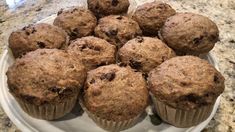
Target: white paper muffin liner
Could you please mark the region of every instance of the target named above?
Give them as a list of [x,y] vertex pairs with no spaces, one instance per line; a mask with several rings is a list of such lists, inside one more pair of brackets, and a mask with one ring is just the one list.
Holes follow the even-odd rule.
[[210,105],[190,110],[186,110],[178,109],[172,107],[158,100],[151,94],[150,93],[154,106],[155,110],[161,119],[166,122],[174,126],[181,128],[185,128],[197,125],[207,119],[210,115],[213,109],[214,103]]
[[64,116],[65,115],[71,111],[75,105],[77,101],[77,96],[73,96],[75,97],[69,97],[71,98],[67,99],[63,102],[56,104],[50,104],[36,105],[28,102],[16,97],[16,99],[19,104],[24,111],[25,112],[29,115],[35,118],[47,120],[52,120],[57,119]]
[[135,125],[139,121],[139,117],[140,117],[142,113],[131,119],[123,121],[111,121],[104,119],[103,119],[88,111],[84,105],[82,99],[80,99],[79,102],[82,108],[88,115],[97,125],[98,126],[105,130],[113,132],[117,132],[130,128]]

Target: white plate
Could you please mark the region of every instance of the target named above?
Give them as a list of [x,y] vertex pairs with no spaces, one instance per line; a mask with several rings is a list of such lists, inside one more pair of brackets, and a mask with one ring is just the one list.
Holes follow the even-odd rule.
[[[101,132],[105,131],[100,128],[88,117],[86,113],[79,115],[79,111],[75,109],[64,117],[58,120],[54,121],[48,121],[36,119],[29,116],[23,111],[8,90],[6,72],[9,66],[14,63],[14,58],[9,50],[5,49],[3,52],[0,62],[0,101],[3,108],[6,113],[16,126],[21,130],[25,132],[37,132],[41,131],[46,132],[61,132],[65,131],[70,132],[77,132],[75,131],[84,132]],[[220,100],[220,96],[216,101],[214,108],[209,118],[195,127],[187,128],[177,128],[168,124],[164,123],[160,125],[156,126],[151,123],[149,116],[144,117],[143,120],[133,127],[124,131],[129,132],[160,132],[158,131],[165,132],[185,132],[183,131],[192,132],[199,132],[208,124],[215,114],[218,107]],[[211,54],[208,54],[205,59],[206,59],[218,69],[217,64],[214,58]],[[48,23],[52,23],[56,15],[51,16],[40,21],[41,22]],[[147,109],[147,113],[151,113],[151,109]],[[83,6],[87,6],[84,3]]]

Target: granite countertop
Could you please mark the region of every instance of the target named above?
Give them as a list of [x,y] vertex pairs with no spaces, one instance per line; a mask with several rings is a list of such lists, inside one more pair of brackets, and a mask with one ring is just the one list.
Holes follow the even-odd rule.
[[[202,131],[209,132],[219,131],[222,132],[235,132],[235,1],[233,0],[162,0],[173,6],[177,11],[182,12],[192,12],[201,14],[207,16],[213,20],[218,26],[220,31],[220,41],[216,45],[212,52],[216,57],[219,67],[221,73],[225,76],[226,80],[226,87],[225,91],[222,96],[219,108],[215,116],[207,127]],[[9,34],[14,30],[22,27],[31,23],[34,23],[40,20],[57,12],[59,9],[79,5],[79,0],[24,0],[1,0],[0,3],[0,54],[7,42]],[[12,123],[3,110],[0,105],[0,132],[10,132],[19,131],[16,126]],[[18,1],[22,1],[23,5],[17,5],[18,7],[12,6],[17,3]],[[6,1],[12,5],[10,10]]]

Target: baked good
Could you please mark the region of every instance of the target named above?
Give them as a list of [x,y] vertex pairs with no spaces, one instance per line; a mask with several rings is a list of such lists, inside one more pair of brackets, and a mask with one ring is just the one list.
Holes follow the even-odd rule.
[[66,47],[68,43],[68,37],[66,33],[61,29],[55,26],[44,23],[38,23],[40,24],[29,25],[23,28],[12,32],[9,37],[9,48],[11,49],[14,56],[15,58],[20,57],[25,54],[31,51],[42,48],[47,48],[49,49],[56,48],[60,49]]
[[121,67],[115,64],[111,64],[113,65],[103,66],[93,70],[89,71],[87,76],[86,85],[84,89],[83,104],[84,102],[85,109],[90,117],[100,126],[105,129],[111,131],[115,130],[118,131],[130,127],[131,124],[135,124],[139,116],[144,112],[146,107],[148,104],[148,92],[145,81],[140,72],[136,72],[129,67]]
[[70,112],[76,103],[77,99],[80,89],[83,85],[86,75],[85,68],[81,62],[77,61],[74,57],[69,55],[66,51],[55,49],[38,49],[38,50],[30,52],[21,58],[16,60],[14,64],[10,66],[6,74],[8,78],[7,82],[8,84],[10,93],[13,95],[23,110],[32,117],[48,120],[53,120],[61,117]]
[[92,12],[87,9],[80,7],[76,7],[66,10],[61,9],[57,14],[57,16],[55,19],[53,24],[63,29],[69,34],[70,38],[70,39],[74,39],[90,35],[92,34],[95,27],[97,23],[96,17],[94,16]]
[[137,22],[136,22],[130,18],[126,17],[127,16],[115,15],[111,15],[100,19],[96,28],[95,29],[95,35],[106,40],[112,44],[118,46],[116,47],[120,47],[124,44],[129,40],[136,37],[137,36],[142,34],[142,32]]
[[163,120],[175,126],[180,127],[190,127],[198,124],[207,119],[211,112],[213,108],[215,102],[217,98],[224,90],[224,77],[211,65],[205,60],[192,56],[183,56],[170,59],[166,61],[156,68],[149,73],[148,84],[149,82],[149,87],[155,106],[156,111]]
[[114,46],[110,44],[105,40],[96,37],[90,36],[86,37],[80,38],[72,42],[71,43],[68,47],[68,53],[74,54],[78,59],[81,59],[85,66],[87,70],[95,69],[96,67],[109,64],[115,63],[115,56],[116,50],[115,46]]
[[98,18],[101,17],[114,14],[122,14],[127,12],[129,5],[130,5],[129,0],[88,0],[87,3],[88,3],[88,7]]
[[137,38],[130,40],[119,50],[118,54],[121,62],[124,64],[130,65],[133,68],[145,73],[147,73],[165,61],[175,56],[175,52],[164,43],[160,40],[156,38],[146,37],[137,37]]
[[198,55],[207,53],[213,48],[215,44],[219,39],[219,31],[215,23],[208,18],[204,16],[192,13],[177,13],[177,14],[169,18],[164,25],[161,31],[161,35],[165,42],[179,54],[182,55],[188,54],[189,55]]
[[157,1],[153,1],[153,2],[143,4],[139,6],[138,6],[133,15],[133,19],[138,22],[139,25],[145,35],[150,35],[157,36],[158,34],[158,32],[164,24],[167,19],[168,18],[176,14],[176,11],[169,5],[165,3]]

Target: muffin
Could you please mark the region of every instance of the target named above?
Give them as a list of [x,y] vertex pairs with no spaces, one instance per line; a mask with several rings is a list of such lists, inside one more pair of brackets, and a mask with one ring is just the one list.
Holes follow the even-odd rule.
[[118,46],[116,47],[120,47],[124,44],[129,40],[136,37],[137,36],[142,34],[142,32],[137,22],[136,22],[130,18],[126,17],[127,16],[116,15],[112,15],[100,19],[96,28],[95,29],[95,35],[106,40],[112,44]]
[[72,56],[62,50],[54,49],[38,49],[38,50],[30,52],[21,58],[17,59],[13,65],[8,69],[7,74],[8,79],[7,81],[9,88],[10,93],[13,95],[23,110],[28,114],[33,117],[41,119],[50,120],[58,119],[71,111],[75,104],[79,93],[80,89],[83,85],[86,75],[85,67],[78,61]]
[[38,23],[40,24],[30,25],[12,32],[9,37],[9,47],[12,51],[13,55],[17,58],[31,51],[33,51],[37,49],[46,48],[51,49],[56,48],[60,49],[66,47],[68,42],[68,37],[66,33],[61,29],[55,26],[43,23]]
[[224,90],[224,77],[211,65],[208,62],[197,57],[189,56],[183,56],[170,59],[166,61],[156,68],[150,72],[148,80],[149,88],[151,93],[155,108],[158,114],[164,121],[177,127],[190,127],[196,125],[200,123],[209,117],[213,108],[215,102],[217,98]]
[[145,35],[150,35],[157,36],[158,34],[158,32],[164,24],[167,19],[168,18],[176,14],[175,10],[169,5],[165,3],[157,1],[155,1],[153,2],[147,3],[139,6],[136,10],[133,15],[133,19],[138,22],[139,25]]
[[180,55],[185,55],[185,54],[198,56],[198,55],[207,53],[213,48],[215,44],[219,39],[219,31],[215,23],[208,18],[204,16],[196,14],[190,13],[179,13],[169,18],[164,25],[161,31],[161,35],[165,42],[172,48]]
[[130,65],[133,68],[144,73],[148,73],[148,72],[156,67],[165,61],[175,56],[175,52],[164,43],[160,40],[156,38],[144,37],[138,37],[129,41],[120,49],[118,53],[120,61],[124,64]]
[[122,14],[127,12],[129,5],[130,5],[129,0],[88,0],[87,3],[88,3],[88,7],[98,18],[109,15],[116,14],[116,15],[118,14]]
[[93,120],[96,124],[105,129],[111,131],[118,131],[123,130],[130,127],[136,123],[139,116],[144,112],[146,107],[148,104],[148,92],[145,81],[141,73],[135,72],[129,67],[121,67],[115,64],[111,64],[113,65],[103,66],[93,70],[89,71],[88,74],[84,91],[83,99],[82,104],[88,114]]
[[99,66],[115,63],[115,54],[116,50],[115,46],[114,46],[110,44],[105,40],[96,37],[90,36],[86,37],[85,37],[77,39],[70,44],[68,48],[68,52],[75,55],[77,58],[82,60],[84,64],[88,71],[89,70],[94,69]]
[[70,39],[74,39],[90,35],[92,34],[97,23],[96,17],[94,16],[92,12],[87,9],[79,7],[75,7],[67,10],[63,10],[63,9],[58,12],[53,24],[63,29],[69,34],[70,38]]

